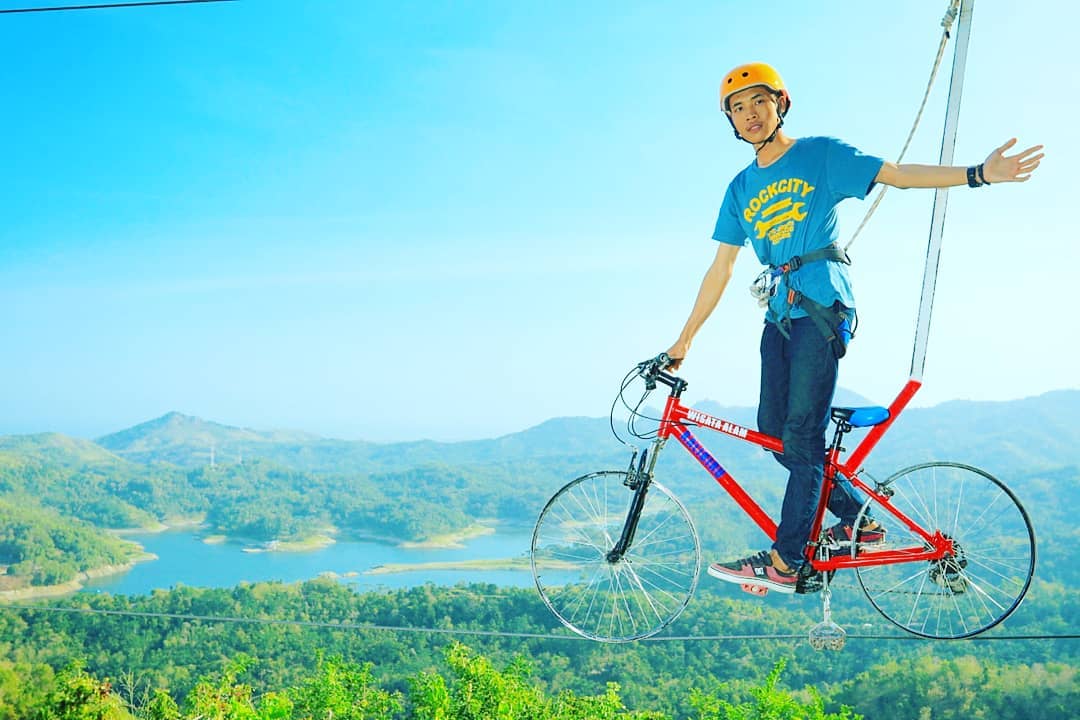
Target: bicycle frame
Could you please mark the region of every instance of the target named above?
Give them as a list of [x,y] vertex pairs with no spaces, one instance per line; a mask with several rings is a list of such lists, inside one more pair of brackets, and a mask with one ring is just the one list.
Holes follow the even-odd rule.
[[[940,559],[953,551],[953,541],[939,531],[929,532],[890,503],[891,492],[884,486],[870,487],[859,476],[864,461],[921,386],[921,382],[912,377],[889,406],[889,419],[873,427],[845,461],[841,462],[840,454],[843,450],[839,441],[845,431],[841,428],[826,453],[823,483],[806,552],[812,567],[819,571],[833,571],[837,569]],[[705,427],[776,453],[783,453],[783,443],[780,439],[683,405],[680,398],[687,384],[680,378],[660,371],[655,380],[671,388],[660,423],[653,460],[668,439],[673,438],[679,442],[771,539],[775,542],[777,526],[773,520],[693,434],[691,427]],[[884,550],[854,555],[834,555],[825,559],[817,557],[816,549],[832,487],[838,475],[845,478],[921,539],[925,546]]]

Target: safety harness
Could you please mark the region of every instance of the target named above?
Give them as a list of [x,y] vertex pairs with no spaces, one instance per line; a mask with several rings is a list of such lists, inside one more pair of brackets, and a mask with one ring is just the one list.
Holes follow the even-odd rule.
[[[794,307],[801,307],[819,330],[838,358],[843,357],[846,352],[847,344],[854,335],[854,311],[836,303],[832,306],[825,306],[791,287],[789,282],[786,300],[785,311],[777,326],[785,337],[790,337],[791,312]],[[846,252],[835,243],[826,247],[792,258],[780,265],[771,265],[756,278],[750,289],[751,293],[762,307],[767,307],[775,294],[781,277],[788,276],[809,263],[824,261],[832,261],[850,265],[851,261]]]

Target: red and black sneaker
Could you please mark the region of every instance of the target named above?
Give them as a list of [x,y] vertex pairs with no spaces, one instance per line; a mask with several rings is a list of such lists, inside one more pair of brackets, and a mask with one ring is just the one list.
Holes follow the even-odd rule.
[[[859,546],[870,546],[881,545],[886,542],[886,529],[874,520],[862,523],[858,532],[857,542]],[[852,525],[841,522],[827,529],[825,533],[826,540],[839,546],[850,546],[854,534]]]
[[798,571],[786,572],[774,567],[770,551],[763,551],[758,554],[729,563],[712,563],[706,571],[712,576],[725,581],[737,583],[749,592],[755,592],[749,588],[761,588],[782,593],[794,593],[798,582]]

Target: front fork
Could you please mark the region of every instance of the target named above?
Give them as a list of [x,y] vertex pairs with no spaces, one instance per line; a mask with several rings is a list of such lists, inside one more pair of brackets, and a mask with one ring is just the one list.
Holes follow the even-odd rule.
[[619,562],[630,548],[635,535],[640,517],[653,476],[653,472],[659,453],[666,441],[666,438],[659,438],[653,444],[652,453],[647,449],[641,451],[635,450],[629,464],[624,482],[633,492],[629,508],[620,537],[613,547],[606,555],[607,561],[612,564]]

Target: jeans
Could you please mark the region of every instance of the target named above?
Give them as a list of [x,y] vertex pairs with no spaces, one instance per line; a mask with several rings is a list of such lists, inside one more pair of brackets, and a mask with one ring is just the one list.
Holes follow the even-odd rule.
[[[825,434],[829,421],[831,404],[837,381],[839,362],[821,332],[808,317],[791,321],[790,337],[785,337],[774,323],[766,322],[760,347],[762,365],[758,415],[758,425],[761,432],[778,437],[783,441],[784,453],[773,455],[789,472],[774,549],[790,568],[799,569],[805,561],[804,552],[821,492],[826,448]],[[848,524],[853,524],[862,504],[859,495],[846,479],[838,479],[831,493],[828,509]]]

